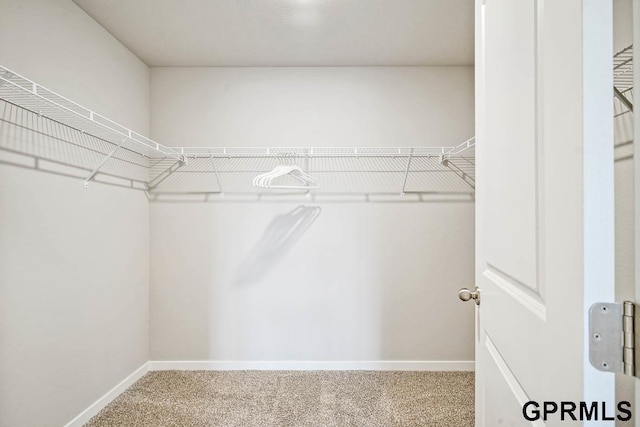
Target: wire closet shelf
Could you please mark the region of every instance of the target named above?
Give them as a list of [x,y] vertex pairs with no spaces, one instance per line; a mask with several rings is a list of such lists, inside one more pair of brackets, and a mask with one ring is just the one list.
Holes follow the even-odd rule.
[[614,95],[617,102],[615,106],[616,115],[624,114],[629,112],[633,112],[633,86],[634,82],[633,69],[633,45],[630,45],[614,55],[613,60],[614,88]]
[[[471,138],[459,145],[439,147],[198,147],[168,147],[150,139],[62,96],[0,65],[0,162],[81,178],[87,186],[92,180],[146,191],[151,201],[213,201],[231,197],[267,199],[271,197],[301,196],[316,198],[324,195],[399,196],[412,195],[421,199],[425,195],[455,195],[472,198],[475,184],[475,139]],[[282,164],[284,160],[294,163],[318,181],[318,188],[298,191],[257,188],[251,184],[254,178]]]

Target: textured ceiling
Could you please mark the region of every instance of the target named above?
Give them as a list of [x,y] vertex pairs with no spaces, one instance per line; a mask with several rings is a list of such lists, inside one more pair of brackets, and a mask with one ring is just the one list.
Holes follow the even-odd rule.
[[468,65],[473,63],[473,0],[75,0],[73,1],[150,66],[365,66],[402,65]]

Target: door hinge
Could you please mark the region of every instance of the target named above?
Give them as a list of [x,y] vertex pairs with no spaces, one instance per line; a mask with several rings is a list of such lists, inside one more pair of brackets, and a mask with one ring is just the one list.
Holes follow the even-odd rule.
[[591,364],[597,369],[602,371],[623,373],[635,377],[635,303],[626,300],[623,304],[611,303],[594,303],[589,310],[589,356]]

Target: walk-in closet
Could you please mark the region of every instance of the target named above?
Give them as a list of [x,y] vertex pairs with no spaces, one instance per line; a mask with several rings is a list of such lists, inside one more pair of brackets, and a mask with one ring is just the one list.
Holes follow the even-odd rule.
[[[525,396],[545,401],[538,387],[575,397],[574,378],[604,371],[581,359],[562,384],[540,373],[554,364],[542,347],[585,326],[582,305],[559,310],[571,288],[583,305],[605,292],[589,292],[590,268],[614,272],[614,261],[601,254],[612,245],[591,245],[591,235],[580,227],[591,219],[590,208],[613,212],[613,188],[592,190],[588,180],[561,181],[562,170],[574,178],[593,168],[602,147],[588,144],[596,126],[616,126],[616,222],[601,219],[600,243],[616,232],[617,295],[633,288],[632,247],[633,188],[621,184],[632,171],[634,59],[632,26],[615,35],[615,48],[582,44],[596,27],[603,34],[631,15],[633,0],[608,2],[593,14],[578,0],[544,6],[538,0],[525,7],[500,0],[270,0],[0,0],[0,426],[428,426],[519,425]],[[553,356],[564,361],[584,350],[576,339]],[[604,80],[592,84],[586,64],[597,63]],[[597,175],[614,182],[614,161]],[[528,356],[546,367],[524,371]],[[618,396],[632,394],[633,385],[619,383]],[[586,119],[597,112],[607,123]],[[559,253],[572,261],[556,265]],[[554,121],[562,111],[567,123]],[[605,97],[611,108],[598,107]]]

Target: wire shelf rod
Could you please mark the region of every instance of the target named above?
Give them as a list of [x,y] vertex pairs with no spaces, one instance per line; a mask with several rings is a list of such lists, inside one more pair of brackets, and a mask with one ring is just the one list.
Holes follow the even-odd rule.
[[[287,152],[283,151],[279,152],[277,148],[265,148],[264,151],[249,151],[253,148],[238,149],[248,151],[242,152],[233,152],[231,147],[219,148],[215,150],[225,150],[225,152],[212,152],[212,149],[206,147],[185,149],[183,156],[188,159],[209,158],[248,159],[276,159],[285,157],[298,159],[313,158],[334,158],[338,157],[347,158],[406,158],[411,157],[428,158],[432,158],[436,159],[442,156],[456,156],[473,147],[474,144],[465,142],[465,147],[402,147],[400,153],[397,148],[388,148],[375,151],[370,148],[355,147],[349,148],[350,152],[343,152],[338,149],[334,152],[318,152],[318,147],[314,147],[312,151],[304,153]],[[325,148],[322,150],[330,150]]]

